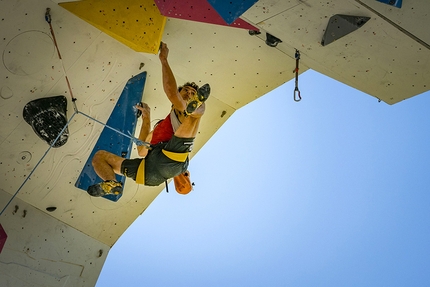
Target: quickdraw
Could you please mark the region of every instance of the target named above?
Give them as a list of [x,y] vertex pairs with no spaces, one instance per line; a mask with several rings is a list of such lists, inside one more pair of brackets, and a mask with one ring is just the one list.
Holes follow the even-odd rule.
[[294,101],[299,102],[301,99],[300,91],[298,87],[298,76],[299,66],[300,54],[299,50],[296,49],[295,55],[296,63],[296,67],[294,71],[293,71],[295,74],[295,82],[294,97]]
[[63,69],[63,74],[64,72],[66,82],[68,87],[72,102],[74,106],[74,110],[77,112],[76,99],[73,94],[70,83],[65,70],[64,65],[62,61],[62,57],[59,49],[58,46],[55,35],[52,25],[52,18],[50,14],[51,9],[50,8],[46,8],[45,17],[46,22],[49,24],[50,30],[55,47],[57,51],[58,56],[61,62],[61,66]]

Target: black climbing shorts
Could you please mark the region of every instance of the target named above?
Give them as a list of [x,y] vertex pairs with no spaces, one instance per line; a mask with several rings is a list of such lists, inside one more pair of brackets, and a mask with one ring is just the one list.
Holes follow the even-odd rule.
[[143,159],[141,158],[137,158],[135,159],[126,159],[122,162],[121,167],[121,173],[127,177],[131,178],[134,180],[136,180],[137,172],[140,164]]
[[194,138],[179,138],[174,135],[169,142],[155,145],[153,149],[149,151],[148,155],[145,159],[145,185],[153,186],[157,186],[169,179],[186,171],[188,167],[189,162],[188,155],[182,160],[175,160],[168,156],[165,151],[181,154],[187,154],[191,151]]
[[194,138],[179,138],[175,136],[168,142],[160,143],[153,146],[144,159],[139,158],[133,159],[125,159],[121,166],[121,173],[128,177],[129,177],[136,181],[137,175],[141,161],[144,160],[144,175],[145,185],[150,186],[157,186],[169,179],[186,171],[189,163],[188,154],[192,149]]

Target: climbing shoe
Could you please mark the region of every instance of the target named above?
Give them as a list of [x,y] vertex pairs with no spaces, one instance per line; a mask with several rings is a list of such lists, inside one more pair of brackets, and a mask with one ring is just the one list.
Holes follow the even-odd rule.
[[93,185],[89,186],[88,191],[87,189],[88,194],[92,196],[97,197],[108,195],[110,194],[115,195],[119,195],[121,194],[123,190],[122,183],[114,180],[109,180]]
[[185,112],[188,116],[192,113],[207,100],[210,94],[210,84],[206,84],[204,85],[198,89],[196,95],[188,101],[187,106]]

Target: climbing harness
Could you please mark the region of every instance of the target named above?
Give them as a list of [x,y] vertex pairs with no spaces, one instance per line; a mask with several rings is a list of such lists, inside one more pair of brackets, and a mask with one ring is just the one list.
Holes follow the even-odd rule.
[[296,63],[296,67],[294,71],[293,71],[295,74],[295,82],[294,97],[294,101],[298,102],[301,100],[300,91],[298,87],[298,74],[299,68],[300,54],[299,50],[296,49],[295,55]]
[[0,213],[0,217],[31,177],[34,172],[46,156],[51,149],[56,143],[69,125],[75,115],[80,114],[116,132],[121,135],[130,139],[138,146],[144,146],[149,149],[153,149],[150,143],[142,141],[132,135],[128,135],[116,129],[111,127],[92,117],[84,113],[79,111],[76,104],[76,99],[73,95],[70,83],[68,79],[67,74],[65,70],[60,51],[58,46],[53,28],[51,23],[52,19],[50,13],[50,8],[47,8],[45,14],[45,21],[49,24],[50,30],[57,53],[60,60],[63,71],[65,78],[71,97],[72,102],[74,107],[74,112],[73,114],[61,131],[29,174],[25,179],[21,185],[8,202],[4,207]]

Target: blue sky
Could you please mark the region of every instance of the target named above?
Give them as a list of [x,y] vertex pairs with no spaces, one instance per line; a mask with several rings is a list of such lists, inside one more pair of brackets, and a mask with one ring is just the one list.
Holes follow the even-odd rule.
[[429,148],[430,92],[391,106],[313,71],[308,71],[300,76],[299,83],[303,100],[298,103],[293,101],[294,80],[289,82],[237,111],[191,161],[190,169],[193,180],[196,184],[194,191],[186,196],[177,195],[172,184],[170,193],[162,192],[148,209],[135,222],[111,249],[96,286],[365,286],[430,286],[430,280],[430,153]]

